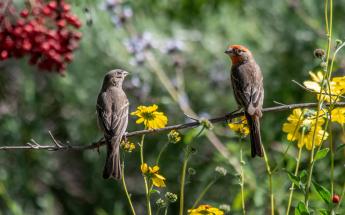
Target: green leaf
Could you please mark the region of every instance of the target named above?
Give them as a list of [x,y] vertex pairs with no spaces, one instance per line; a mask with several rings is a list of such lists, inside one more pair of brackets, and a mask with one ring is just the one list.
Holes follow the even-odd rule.
[[305,205],[302,201],[300,201],[295,209],[294,214],[295,215],[308,215],[310,214],[307,209]]
[[296,176],[292,173],[288,171],[286,171],[288,174],[289,178],[293,184],[294,184],[299,187],[300,185],[300,178],[297,176]]
[[185,134],[184,139],[184,143],[188,145],[189,144],[191,144],[194,139],[195,141],[195,138],[198,134],[200,132],[200,128],[193,128],[195,129],[191,129]]
[[302,170],[300,174],[300,180],[302,184],[306,184],[307,182],[307,176],[308,174],[306,170]]
[[340,144],[336,147],[336,151],[338,151],[344,148],[345,146],[345,144],[342,143]]
[[322,208],[323,209],[318,209],[318,212],[322,215],[330,215],[328,211],[327,210]]
[[160,194],[160,191],[155,189],[152,189],[150,192],[150,194],[154,194],[155,193]]
[[323,149],[318,151],[315,156],[314,159],[316,161],[321,159],[325,157],[327,154],[329,150],[329,148],[325,148]]
[[329,192],[326,188],[314,181],[313,182],[314,188],[315,188],[319,195],[324,201],[326,204],[330,204],[331,202],[331,195],[330,190]]

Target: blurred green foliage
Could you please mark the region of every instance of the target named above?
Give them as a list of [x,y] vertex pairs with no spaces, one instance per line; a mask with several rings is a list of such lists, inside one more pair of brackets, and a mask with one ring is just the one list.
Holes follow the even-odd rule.
[[[269,0],[229,1],[151,0],[124,2],[134,11],[128,25],[132,31],[150,33],[155,44],[152,52],[170,78],[176,83],[175,56],[162,51],[171,38],[183,43],[182,51],[177,54],[182,65],[186,93],[192,108],[199,114],[205,116],[218,116],[236,109],[232,94],[229,79],[230,61],[223,52],[229,44],[243,44],[251,49],[264,74],[265,94],[265,107],[272,106],[274,101],[288,104],[315,101],[315,97],[291,82],[292,78],[300,82],[308,78],[308,72],[318,66],[319,61],[313,58],[313,49],[326,46],[323,9],[321,2],[292,0],[281,1]],[[43,73],[27,65],[27,60],[10,60],[0,63],[0,145],[22,145],[33,139],[43,145],[52,144],[48,131],[50,130],[58,140],[76,145],[85,145],[98,140],[102,135],[96,125],[95,105],[98,92],[105,73],[114,68],[122,68],[130,72],[125,85],[132,111],[140,104],[149,105],[156,102],[169,118],[169,124],[182,123],[187,119],[146,64],[139,66],[130,63],[133,58],[126,49],[124,42],[129,39],[128,31],[121,27],[115,27],[111,21],[112,17],[103,7],[105,0],[90,1],[72,0],[72,8],[85,24],[91,16],[92,26],[83,25],[82,31],[84,36],[74,61],[70,64],[64,77],[54,74]],[[101,176],[105,154],[104,147],[98,150],[82,151],[0,151],[0,214],[95,214],[99,215],[114,214],[129,214],[129,208],[121,184],[113,180],[103,180]],[[217,181],[206,195],[202,203],[231,205],[232,214],[241,214],[239,177],[228,163],[203,136],[197,143],[197,153],[191,157],[190,165],[197,173],[187,176],[186,195],[186,208],[191,207],[198,194],[212,178],[215,166],[224,166],[230,174]],[[262,121],[263,141],[273,165],[282,164],[273,177],[277,212],[282,215],[287,205],[288,189],[291,183],[282,168],[293,171],[295,163],[296,146],[292,147],[288,157],[282,161],[282,153],[287,143],[285,136],[280,129],[289,112],[283,113],[266,113]],[[250,156],[248,139],[243,146],[245,153],[245,195],[248,214],[267,214],[269,209],[267,176],[264,162],[257,158],[253,160]],[[138,214],[145,214],[145,200],[143,183],[139,169],[139,152],[125,155],[127,185]],[[179,175],[183,153],[183,143],[169,145],[160,163],[162,173],[167,179],[167,191],[179,193]],[[228,130],[225,124],[216,124],[214,130],[232,155],[238,158],[241,145],[235,135]],[[168,140],[165,132],[148,136],[145,145],[145,155],[147,162],[153,164],[160,149]],[[344,39],[345,4],[340,1],[334,1],[334,37]],[[338,151],[335,160],[335,192],[340,193],[344,182],[344,151]],[[329,186],[329,162],[327,158],[317,163],[314,174],[315,180],[327,187]],[[311,197],[314,208],[324,204],[314,191]],[[135,120],[131,116],[128,131],[141,130],[141,126],[135,124]],[[340,54],[337,64],[338,72],[343,72],[344,54]],[[303,199],[303,194],[296,191],[293,206]],[[173,203],[168,214],[177,214],[179,204]],[[186,139],[197,131],[192,130],[181,131]],[[303,156],[302,169],[307,166],[307,152]],[[342,139],[336,137],[335,144],[341,144]],[[158,199],[158,195],[152,194],[153,203]],[[340,134],[340,128],[336,127],[334,132]],[[90,13],[86,14],[83,8],[88,8]],[[138,143],[139,137],[130,139]]]

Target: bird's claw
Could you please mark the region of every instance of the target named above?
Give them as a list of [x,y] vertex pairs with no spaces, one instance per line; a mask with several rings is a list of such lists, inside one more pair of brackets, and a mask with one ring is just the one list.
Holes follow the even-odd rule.
[[126,132],[124,133],[122,139],[123,137],[123,141],[127,142],[128,141],[127,134],[128,136],[128,132]]

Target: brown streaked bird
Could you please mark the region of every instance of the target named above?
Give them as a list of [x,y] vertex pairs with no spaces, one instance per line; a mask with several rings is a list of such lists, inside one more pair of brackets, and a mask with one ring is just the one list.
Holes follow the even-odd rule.
[[120,69],[116,69],[106,73],[103,82],[102,87],[99,93],[96,107],[98,120],[98,124],[101,129],[104,133],[104,137],[106,142],[107,148],[107,155],[105,164],[102,177],[106,179],[112,177],[118,180],[121,178],[120,146],[120,143],[127,129],[128,119],[129,103],[126,95],[122,88],[122,84],[128,72]]
[[263,156],[262,144],[260,130],[260,119],[262,116],[262,108],[264,96],[263,79],[262,73],[260,67],[256,62],[251,52],[245,47],[241,45],[231,45],[226,49],[225,53],[230,56],[232,62],[231,73],[231,82],[234,94],[236,101],[240,108],[244,110],[250,131],[251,149],[251,154],[253,158],[257,155],[261,157]]

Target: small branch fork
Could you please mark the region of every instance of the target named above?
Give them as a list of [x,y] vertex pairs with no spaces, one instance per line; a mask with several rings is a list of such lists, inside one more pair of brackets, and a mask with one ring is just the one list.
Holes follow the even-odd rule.
[[[88,145],[71,145],[67,142],[68,143],[63,143],[55,138],[49,130],[49,134],[53,144],[49,145],[42,145],[38,143],[32,138],[26,145],[10,146],[0,146],[0,150],[12,150],[27,149],[55,151],[70,150],[83,150],[98,149],[105,144],[104,138],[99,139],[99,140]],[[165,127],[160,129],[148,130],[142,130],[130,132],[126,134],[126,137],[139,136],[139,135],[157,133],[161,132],[174,130],[178,130],[197,127],[201,125],[201,120],[183,124],[178,124]],[[264,113],[273,112],[278,112],[290,110],[297,108],[313,108],[317,106],[317,103],[300,103],[298,104],[281,105],[272,107],[264,108],[263,111]],[[211,123],[215,123],[226,122],[240,116],[244,116],[244,112],[238,112],[240,113],[227,114],[223,116],[208,119]],[[336,102],[338,103],[333,103],[334,107],[345,107],[345,102]],[[325,103],[324,106],[329,106],[329,103]]]

